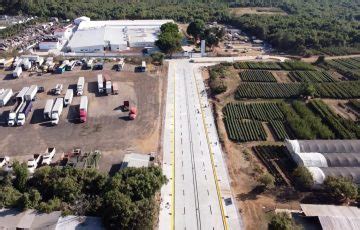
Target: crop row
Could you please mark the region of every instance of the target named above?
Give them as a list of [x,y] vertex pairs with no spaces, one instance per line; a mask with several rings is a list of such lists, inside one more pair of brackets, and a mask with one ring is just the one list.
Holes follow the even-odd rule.
[[298,97],[301,93],[301,88],[302,90],[301,84],[293,83],[241,83],[238,88],[235,94],[235,98],[237,99],[246,98],[287,98]]
[[355,109],[358,111],[360,111],[360,101],[359,100],[351,99],[353,100],[349,100],[349,104]]
[[284,116],[280,109],[278,104],[276,103],[251,103],[247,104],[243,103],[229,103],[224,107],[223,112],[225,117],[231,119],[250,119],[263,121],[278,120],[283,120]]
[[326,64],[332,68],[336,69],[340,74],[342,74],[347,77],[354,80],[359,79],[360,79],[360,58],[348,58],[346,59],[337,59],[326,61]]
[[261,122],[257,121],[243,121],[232,119],[224,118],[224,122],[226,127],[229,139],[239,142],[254,141],[265,141],[267,136]]
[[[251,82],[247,83],[241,83],[238,88],[235,94],[235,99],[248,98],[295,98],[300,96],[304,91],[304,85],[297,83],[256,83]],[[323,98],[347,99],[358,98],[360,97],[360,81],[349,81],[345,82],[332,82],[314,83],[315,91],[315,96]]]
[[276,80],[272,73],[268,71],[260,70],[252,70],[254,71],[249,70],[245,70],[239,74],[242,81],[247,82],[276,82]]
[[290,79],[291,77],[294,81],[301,82],[310,82],[314,83],[329,82],[334,82],[334,80],[330,74],[326,72],[314,71],[294,71],[289,73]]
[[286,131],[286,129],[283,122],[282,121],[278,121],[272,120],[271,119],[270,124],[278,140],[284,140],[288,138],[289,138],[289,136]]
[[339,117],[338,115],[334,114],[326,104],[319,100],[314,100],[309,103],[314,110],[323,120],[325,122],[328,124],[330,128],[332,128],[335,134],[338,138],[345,139],[352,139],[360,135],[360,131],[359,127],[355,123],[345,119]]
[[282,69],[280,65],[278,63],[272,62],[235,62],[233,66],[237,69],[246,69],[263,70],[280,70]]

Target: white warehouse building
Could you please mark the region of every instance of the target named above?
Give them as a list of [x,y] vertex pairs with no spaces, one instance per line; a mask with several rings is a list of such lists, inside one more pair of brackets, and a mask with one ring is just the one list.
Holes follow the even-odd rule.
[[118,20],[114,21],[81,21],[77,30],[70,41],[68,45],[69,50],[72,52],[84,53],[89,52],[118,51],[128,50],[128,48],[139,47],[153,47],[160,31],[160,26],[168,22],[174,22],[171,20]]

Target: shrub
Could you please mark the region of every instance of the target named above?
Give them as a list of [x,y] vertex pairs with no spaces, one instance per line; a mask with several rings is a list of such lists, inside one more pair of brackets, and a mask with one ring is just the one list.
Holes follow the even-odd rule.
[[357,197],[358,193],[358,189],[357,185],[353,183],[350,179],[343,177],[334,177],[330,176],[325,179],[323,186],[325,191],[329,198],[333,199],[334,201],[341,202],[354,199]]
[[304,189],[309,189],[313,186],[314,182],[313,176],[312,175],[307,168],[303,166],[299,166],[294,170],[293,175],[299,188]]

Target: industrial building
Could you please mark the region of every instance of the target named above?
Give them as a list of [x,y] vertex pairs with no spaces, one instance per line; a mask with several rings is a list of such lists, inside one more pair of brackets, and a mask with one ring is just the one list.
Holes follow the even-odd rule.
[[122,51],[130,48],[143,47],[153,47],[160,31],[161,25],[168,22],[174,22],[171,20],[126,20],[104,21],[97,21],[81,20],[76,31],[68,44],[68,49],[72,52],[84,53],[91,52],[116,51]]
[[301,208],[303,212],[304,217],[303,218],[308,220],[307,223],[311,222],[314,224],[310,227],[308,224],[307,228],[304,226],[305,229],[315,229],[332,230],[336,229],[349,230],[355,230],[360,229],[360,209],[356,207],[346,206],[325,205],[307,204],[300,204]]
[[316,185],[318,185],[323,183],[327,176],[340,177],[346,177],[352,179],[355,183],[360,184],[360,140],[286,140],[285,143],[294,161],[299,165],[307,167],[314,179]]

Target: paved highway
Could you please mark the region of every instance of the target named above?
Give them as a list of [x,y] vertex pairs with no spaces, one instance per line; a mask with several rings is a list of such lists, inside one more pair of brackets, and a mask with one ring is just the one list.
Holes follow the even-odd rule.
[[242,229],[241,219],[238,215],[231,191],[226,166],[222,154],[212,113],[208,103],[205,87],[201,76],[200,67],[210,65],[209,63],[189,63],[189,60],[171,60],[169,64],[167,99],[163,143],[163,172],[169,179],[169,183],[162,188],[161,193],[162,200],[160,208],[159,229]]

